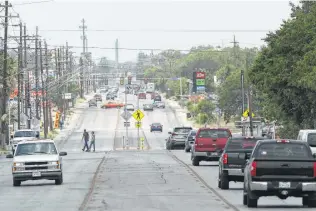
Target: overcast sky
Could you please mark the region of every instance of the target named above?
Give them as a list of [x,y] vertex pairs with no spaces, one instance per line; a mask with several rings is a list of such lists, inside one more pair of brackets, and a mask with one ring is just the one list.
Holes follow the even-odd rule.
[[[66,30],[78,30],[82,19],[86,19],[88,44],[92,47],[114,48],[115,39],[119,38],[119,48],[140,49],[189,49],[193,46],[202,45],[215,45],[232,46],[233,37],[234,33],[241,47],[248,47],[259,46],[263,44],[262,39],[269,30],[277,30],[284,19],[288,19],[290,14],[289,1],[198,1],[154,1],[150,0],[142,1],[113,1],[103,0],[98,1],[88,0],[82,1],[68,0],[42,1],[42,3],[33,3],[41,0],[20,1],[16,0],[11,2],[14,8],[9,10],[13,16],[15,11],[20,14],[22,21],[26,23],[28,30],[31,34],[35,34],[35,27],[39,26],[39,34],[45,38],[50,46],[63,45],[67,40],[70,46],[74,46],[73,51],[80,55],[82,43],[80,31],[62,31]],[[111,49],[94,49],[89,49],[95,59],[105,56],[114,61],[115,57],[115,51]],[[119,55],[119,61],[136,60],[137,50],[120,50]],[[203,32],[184,32],[182,30],[207,30]],[[178,30],[182,32],[167,32],[169,30]],[[164,30],[164,32],[149,31],[147,30]],[[111,30],[109,31],[88,31],[90,30]],[[118,30],[136,30],[127,32]]]

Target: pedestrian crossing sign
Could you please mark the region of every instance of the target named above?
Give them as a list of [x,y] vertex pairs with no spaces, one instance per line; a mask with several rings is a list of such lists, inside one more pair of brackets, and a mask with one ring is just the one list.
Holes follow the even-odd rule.
[[141,120],[142,118],[143,120],[144,115],[142,111],[139,109],[135,111],[132,115],[136,121],[140,122]]
[[[243,116],[244,117],[249,117],[249,109],[248,109],[244,111]],[[255,117],[255,115],[252,111],[252,117]]]

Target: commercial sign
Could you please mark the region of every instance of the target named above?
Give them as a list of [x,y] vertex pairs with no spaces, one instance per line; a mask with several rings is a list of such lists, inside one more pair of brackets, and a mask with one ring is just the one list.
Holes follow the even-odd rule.
[[196,72],[196,79],[205,79],[206,74],[204,73],[206,72]]
[[200,92],[205,92],[205,84],[206,86],[205,82],[206,74],[205,72],[197,71],[195,72],[193,72],[193,92],[197,93]]

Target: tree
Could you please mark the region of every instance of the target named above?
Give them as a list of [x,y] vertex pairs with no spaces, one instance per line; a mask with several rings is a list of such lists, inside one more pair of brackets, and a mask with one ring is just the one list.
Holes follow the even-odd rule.
[[316,100],[315,96],[316,92],[316,86],[314,80],[316,73],[316,36],[315,32],[316,22],[316,2],[303,2],[301,6],[296,6],[291,3],[292,9],[291,19],[284,21],[279,30],[275,32],[270,32],[265,39],[267,43],[267,47],[263,47],[261,51],[249,73],[250,80],[264,97],[262,104],[264,105],[264,113],[266,117],[271,120],[277,119],[281,121],[286,125],[291,125],[296,131],[291,130],[293,134],[283,134],[292,137],[297,133],[297,128],[315,128],[316,124]]

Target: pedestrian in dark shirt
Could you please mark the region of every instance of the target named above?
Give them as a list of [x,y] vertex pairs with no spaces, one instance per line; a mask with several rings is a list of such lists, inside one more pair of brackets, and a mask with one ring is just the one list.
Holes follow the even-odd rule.
[[84,146],[82,150],[83,152],[85,149],[86,147],[86,151],[89,151],[89,145],[88,147],[89,138],[89,134],[86,130],[85,128],[84,131],[82,138],[82,141],[84,141]]

